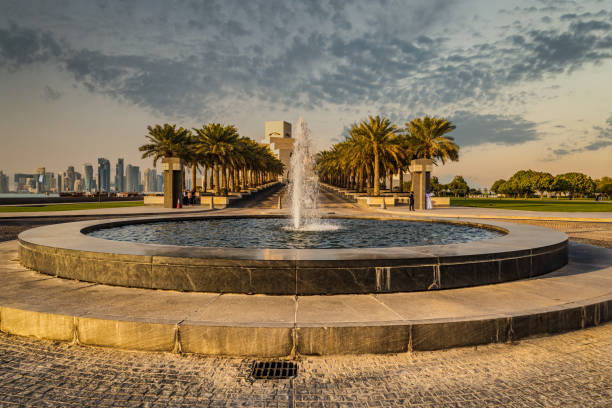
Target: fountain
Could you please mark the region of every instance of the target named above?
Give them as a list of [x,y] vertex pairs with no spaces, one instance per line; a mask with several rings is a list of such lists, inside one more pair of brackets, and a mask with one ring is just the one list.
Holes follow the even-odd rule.
[[289,192],[291,199],[291,218],[293,222],[293,229],[298,230],[308,230],[319,224],[320,216],[317,206],[317,201],[319,190],[318,181],[315,172],[315,159],[312,149],[312,143],[310,131],[304,119],[300,118],[297,126],[294,145],[294,149],[291,159]]
[[[394,219],[387,217],[338,217],[321,219],[317,204],[319,191],[311,134],[304,119],[300,117],[295,134],[294,150],[291,157],[289,193],[291,201],[289,218],[276,214],[257,214],[243,215],[227,213],[84,222],[48,228],[64,231],[42,236],[36,232],[47,233],[45,228],[32,230],[21,235],[21,260],[24,265],[41,272],[72,279],[124,286],[206,292],[296,295],[345,294],[404,292],[481,285],[531,277],[557,269],[567,263],[567,236],[546,230],[527,232],[530,228],[490,222],[423,219]],[[48,252],[44,244],[54,245],[60,235],[66,247]],[[93,257],[73,255],[82,252],[95,253]],[[45,241],[45,236],[52,236],[52,243]]]
[[[32,279],[30,270],[17,301],[2,308],[2,331],[85,344],[154,351],[269,357],[302,354],[375,353],[433,349],[511,340],[541,333],[540,326],[530,322],[547,322],[541,326],[565,329],[571,315],[572,328],[588,325],[589,312],[593,322],[607,320],[608,303],[598,303],[589,310],[577,303],[565,315],[550,307],[530,320],[521,314],[510,318],[505,309],[483,316],[477,302],[465,295],[467,307],[456,308],[458,295],[408,294],[403,292],[433,291],[499,283],[530,278],[556,270],[568,263],[567,235],[539,227],[493,221],[399,218],[374,213],[322,219],[317,207],[318,188],[310,133],[304,119],[298,121],[290,171],[291,217],[257,210],[247,214],[232,211],[142,218],[85,221],[39,227],[19,234],[19,255],[21,264],[29,269],[64,279]],[[451,314],[434,321],[431,310],[448,303]],[[25,301],[35,298],[34,311],[14,309]],[[42,285],[54,289],[33,295],[30,288]],[[58,285],[66,286],[67,301],[56,295]],[[487,301],[513,292],[505,290],[500,295],[485,291]],[[455,309],[474,311],[456,318]],[[526,298],[522,288],[516,289],[520,299]],[[87,286],[74,280],[101,284]],[[41,294],[48,306],[40,307]],[[7,310],[17,316],[7,320]],[[156,289],[144,292],[133,288]],[[432,307],[422,306],[428,299]]]

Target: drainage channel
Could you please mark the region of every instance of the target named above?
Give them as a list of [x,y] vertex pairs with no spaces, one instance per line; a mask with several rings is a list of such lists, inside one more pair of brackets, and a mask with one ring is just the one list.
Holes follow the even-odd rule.
[[257,379],[271,380],[278,379],[291,379],[297,377],[298,365],[296,362],[288,361],[254,361],[252,367],[251,374],[252,378]]

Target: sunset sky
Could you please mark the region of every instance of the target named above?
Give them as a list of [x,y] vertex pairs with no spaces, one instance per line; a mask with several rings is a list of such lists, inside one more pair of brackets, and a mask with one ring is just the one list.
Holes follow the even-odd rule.
[[586,0],[492,1],[488,0],[348,1],[227,0],[215,1],[55,1],[0,0],[0,170],[10,173],[31,172],[41,165],[54,172],[107,157],[113,170],[118,157],[145,167],[152,167],[151,160],[141,160],[137,147],[143,143],[147,125],[168,122],[192,128],[213,121],[237,125],[241,134],[259,140],[263,137],[265,120],[286,120],[294,123],[303,115],[320,150],[342,139],[345,128],[372,113],[389,116],[399,125],[424,114],[448,117],[458,127],[452,134],[461,148],[460,161],[434,169],[443,182],[460,173],[475,186],[489,187],[495,179],[508,177],[520,168],[560,173],[579,170],[595,178],[612,174],[612,0]]

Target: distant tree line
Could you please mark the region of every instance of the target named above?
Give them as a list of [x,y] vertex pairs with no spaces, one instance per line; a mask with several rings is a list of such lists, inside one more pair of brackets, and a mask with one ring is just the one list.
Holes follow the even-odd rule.
[[577,196],[582,197],[587,196],[591,196],[596,193],[609,197],[612,193],[612,178],[608,177],[602,177],[602,179],[594,180],[587,175],[577,172],[573,172],[565,173],[554,176],[550,173],[531,170],[518,170],[509,180],[500,179],[494,182],[490,189],[494,193],[515,197],[528,197],[536,194],[543,198],[544,193],[569,196],[571,198]]
[[439,196],[452,195],[455,197],[464,197],[470,195],[482,195],[482,191],[474,188],[470,188],[466,180],[460,175],[458,175],[453,178],[451,182],[444,184],[440,183],[438,177],[432,175],[430,182],[430,190],[434,193]]

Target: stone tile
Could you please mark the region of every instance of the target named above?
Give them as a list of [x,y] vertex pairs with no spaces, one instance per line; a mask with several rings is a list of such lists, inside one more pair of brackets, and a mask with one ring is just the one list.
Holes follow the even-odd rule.
[[399,315],[391,310],[373,296],[367,295],[336,295],[334,296],[312,296],[298,297],[297,304],[296,322],[298,326],[307,326],[311,325],[326,326],[337,324],[365,322],[395,322],[403,320]]

